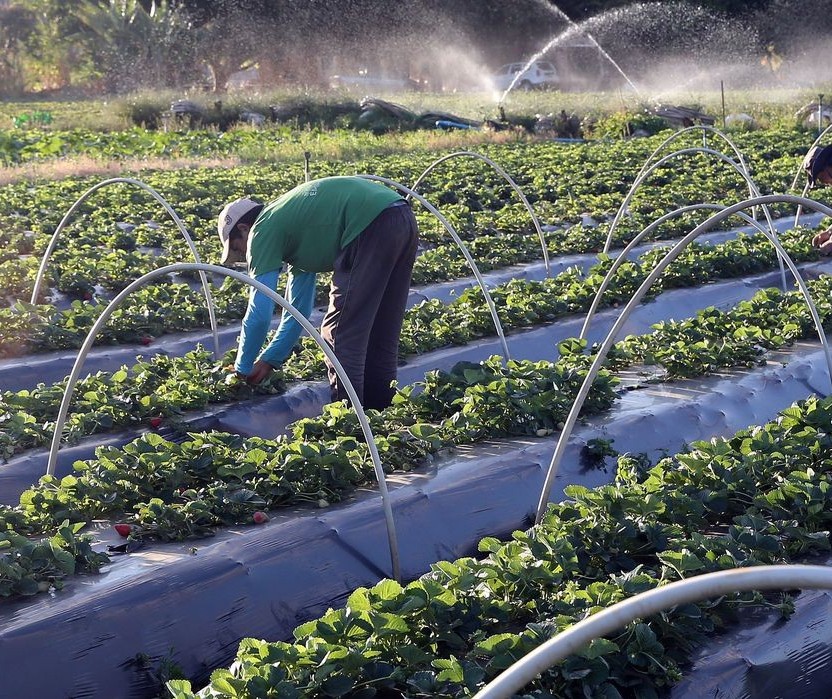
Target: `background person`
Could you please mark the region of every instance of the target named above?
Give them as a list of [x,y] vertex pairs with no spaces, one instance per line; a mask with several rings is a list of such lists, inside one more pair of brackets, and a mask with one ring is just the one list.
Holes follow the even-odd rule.
[[[823,147],[816,145],[811,148],[804,158],[803,166],[807,173],[810,186],[814,187],[817,183],[827,186],[832,185],[832,146]],[[832,255],[832,226],[824,231],[815,235],[812,240],[812,245],[818,248],[822,255]]]
[[[399,339],[418,243],[418,230],[415,217],[407,201],[388,188],[360,177],[329,177],[304,183],[265,205],[245,196],[224,206],[218,220],[218,232],[223,245],[222,265],[247,260],[250,275],[275,291],[283,264],[289,264],[286,299],[308,318],[313,310],[317,272],[333,272],[327,311],[322,321],[321,334],[337,356],[364,407],[381,409],[389,405],[395,390],[390,386],[397,372]],[[240,336],[234,369],[251,383],[258,383],[286,360],[302,332],[300,324],[284,311],[276,333],[266,348],[262,349],[269,330],[275,303],[264,294],[252,289]],[[333,401],[348,398],[332,366],[327,362]]]

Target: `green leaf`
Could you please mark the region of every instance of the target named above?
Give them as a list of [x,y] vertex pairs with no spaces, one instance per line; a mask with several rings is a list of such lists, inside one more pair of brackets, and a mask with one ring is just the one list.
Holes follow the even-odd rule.
[[385,579],[372,588],[372,594],[380,600],[385,601],[393,600],[397,598],[402,594],[403,590],[402,586],[397,582],[395,580]]
[[372,606],[369,599],[367,588],[358,588],[348,597],[346,605],[348,609],[358,612],[371,610]]
[[434,667],[438,669],[437,679],[441,681],[447,681],[461,684],[464,680],[464,671],[459,661],[454,658],[445,659],[437,658],[430,664]]

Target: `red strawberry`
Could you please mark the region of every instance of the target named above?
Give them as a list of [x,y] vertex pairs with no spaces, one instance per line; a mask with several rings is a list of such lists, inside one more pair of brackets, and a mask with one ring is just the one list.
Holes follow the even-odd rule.
[[83,296],[83,299],[87,301],[92,300],[93,296],[93,294],[92,293],[88,291],[89,292],[85,292]]
[[140,343],[145,346],[149,345],[153,340],[153,337],[149,336],[145,335],[147,336],[142,336],[140,339]]
[[132,525],[124,523],[120,523],[113,526],[119,535],[126,538],[131,534],[132,530]]
[[150,424],[153,429],[158,429],[161,425],[163,421],[162,417],[158,416],[157,416],[150,418]]
[[253,513],[252,518],[255,524],[262,524],[270,520],[268,516],[265,512],[257,511]]

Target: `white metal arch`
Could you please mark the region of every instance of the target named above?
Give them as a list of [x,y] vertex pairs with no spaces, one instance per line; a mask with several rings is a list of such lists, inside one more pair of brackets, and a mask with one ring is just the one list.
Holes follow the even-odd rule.
[[[700,203],[679,208],[661,216],[646,227],[627,245],[615,259],[598,289],[585,319],[578,339],[585,339],[590,324],[599,306],[604,293],[611,283],[616,271],[627,258],[628,254],[646,237],[663,223],[668,220],[694,210],[707,209],[720,211],[728,207],[720,205],[707,203]],[[759,232],[765,234],[769,233],[757,220],[742,211],[735,214],[742,218]],[[783,288],[786,289],[785,279],[783,279]],[[781,257],[781,272],[783,272],[782,261]]]
[[[713,215],[676,243],[672,249],[660,260],[623,309],[601,345],[598,352],[589,368],[564,424],[551,460],[537,506],[536,522],[540,522],[545,513],[550,492],[577,418],[591,387],[619,332],[647,291],[670,263],[696,238],[739,211],[755,206],[776,203],[801,204],[832,217],[832,208],[813,200],[786,194],[778,194],[752,198],[737,203]],[[818,313],[800,273],[774,233],[770,239],[790,269],[810,310],[823,348],[830,377],[832,382],[832,356]]]
[[726,134],[722,131],[712,126],[703,124],[697,124],[677,131],[662,142],[647,159],[638,174],[640,175],[644,172],[655,157],[669,144],[683,136],[694,131],[702,131],[703,139],[703,148],[707,148],[707,135],[710,133],[716,136],[728,144],[736,156],[741,168],[746,174],[750,174],[742,153],[733,140]]
[[[196,263],[202,263],[193,241],[182,221],[167,201],[152,187],[137,179],[125,177],[117,177],[100,182],[83,193],[67,211],[53,234],[41,260],[35,281],[30,304],[36,304],[50,258],[57,244],[60,235],[74,213],[89,196],[96,191],[112,184],[122,183],[136,186],[148,192],[156,201],[160,203],[172,219],[182,234],[191,252]],[[214,345],[214,353],[216,359],[220,356],[219,340],[214,305],[207,278],[204,272],[200,270],[199,275],[207,305]]]
[[790,565],[766,565],[712,572],[673,582],[635,595],[582,620],[550,639],[515,663],[476,694],[472,699],[505,699],[512,696],[536,677],[570,655],[579,651],[594,639],[613,633],[625,625],[680,605],[699,602],[737,592],[757,590],[820,589],[832,590],[832,569],[822,565]]
[[441,163],[456,157],[469,157],[481,160],[492,167],[498,174],[504,178],[518,195],[529,213],[541,244],[543,258],[547,276],[550,276],[550,266],[548,252],[544,234],[540,225],[539,220],[526,196],[510,175],[496,162],[484,155],[470,151],[459,151],[441,157],[430,164],[412,185],[411,189],[415,192],[427,175]]
[[132,282],[113,298],[91,328],[77,356],[68,380],[56,420],[47,466],[47,475],[54,475],[61,438],[73,392],[86,357],[97,334],[118,306],[134,291],[158,277],[176,272],[195,271],[212,273],[234,278],[265,294],[293,317],[315,341],[331,362],[349,397],[359,421],[370,452],[379,486],[386,522],[393,577],[401,582],[401,576],[397,538],[388,488],[373,434],[360,401],[342,365],[316,329],[295,307],[269,287],[243,273],[220,266],[202,263],[177,263],[153,270]]
[[504,362],[511,359],[506,339],[494,302],[476,263],[465,245],[448,220],[429,202],[425,198],[406,186],[393,180],[381,176],[366,174],[358,174],[357,177],[386,184],[416,199],[443,224],[446,230],[460,249],[473,273],[478,284],[483,293],[503,349]]
[[[605,253],[609,251],[615,230],[637,189],[652,172],[674,158],[681,155],[704,154],[712,155],[728,165],[742,176],[748,187],[750,197],[757,197],[761,195],[755,183],[746,170],[729,157],[718,151],[703,147],[679,149],[663,157],[642,170],[636,178],[624,200],[616,213],[612,223],[603,249]],[[763,208],[770,230],[774,230],[773,222],[767,207]]]

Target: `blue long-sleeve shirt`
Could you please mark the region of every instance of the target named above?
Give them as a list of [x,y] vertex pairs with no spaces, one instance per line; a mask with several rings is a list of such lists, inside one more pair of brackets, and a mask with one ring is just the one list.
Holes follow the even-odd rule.
[[[279,326],[273,338],[266,348],[261,352],[264,342],[268,334],[276,303],[261,291],[251,288],[247,310],[242,322],[241,333],[235,365],[236,371],[246,375],[251,374],[255,360],[262,360],[275,367],[281,365],[289,355],[302,332],[302,326],[289,314],[283,311]],[[290,266],[285,298],[307,318],[311,315],[314,305],[316,274],[312,272],[295,271]],[[279,269],[255,276],[255,280],[276,291],[279,277]]]

